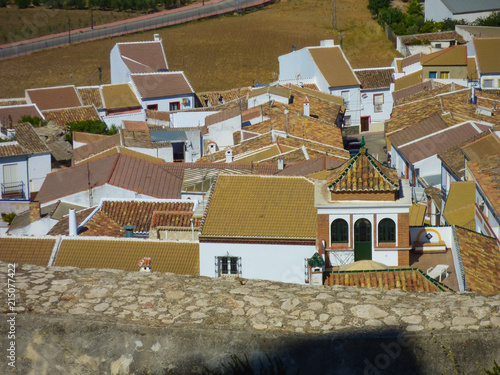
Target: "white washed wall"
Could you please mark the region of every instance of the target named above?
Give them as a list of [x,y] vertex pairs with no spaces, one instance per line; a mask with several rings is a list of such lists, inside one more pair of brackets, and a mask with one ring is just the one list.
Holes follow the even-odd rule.
[[214,243],[206,243],[200,242],[200,276],[216,277],[215,258],[219,256],[230,256],[241,257],[242,271],[241,277],[251,279],[259,279],[301,284],[305,284],[305,264],[304,259],[312,257],[316,251],[315,245],[286,245],[252,244]]
[[205,125],[205,119],[207,116],[220,112],[218,111],[194,111],[190,112],[178,112],[170,114],[170,126],[175,128],[190,127],[199,127]]
[[228,146],[233,146],[234,142],[233,133],[241,130],[241,115],[239,115],[230,119],[208,126],[208,132],[209,130],[208,139],[212,141],[216,142],[219,149],[223,149]]
[[130,82],[130,71],[123,61],[120,55],[117,44],[115,44],[110,53],[110,58],[111,80],[111,84],[115,84],[124,83]]

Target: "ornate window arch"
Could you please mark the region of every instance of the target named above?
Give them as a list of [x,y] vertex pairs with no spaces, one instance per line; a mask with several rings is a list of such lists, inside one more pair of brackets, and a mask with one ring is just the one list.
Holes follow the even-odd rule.
[[378,225],[378,241],[381,242],[396,242],[396,225],[395,223],[392,219],[386,218],[380,221]]
[[348,224],[346,220],[342,219],[335,219],[331,224],[331,243],[348,243]]

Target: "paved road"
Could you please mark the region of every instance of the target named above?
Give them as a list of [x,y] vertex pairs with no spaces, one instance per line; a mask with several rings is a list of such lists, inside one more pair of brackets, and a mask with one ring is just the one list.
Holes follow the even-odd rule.
[[114,23],[95,27],[76,30],[69,32],[57,34],[12,44],[0,46],[0,59],[3,59],[31,53],[40,50],[62,46],[71,43],[75,43],[131,33],[146,30],[150,30],[183,23],[194,20],[222,14],[266,3],[270,0],[216,0],[204,2],[206,4],[196,4],[186,7]]

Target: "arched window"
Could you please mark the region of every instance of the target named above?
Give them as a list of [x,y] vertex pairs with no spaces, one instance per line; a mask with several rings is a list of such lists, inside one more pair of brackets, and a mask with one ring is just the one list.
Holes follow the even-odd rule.
[[343,219],[337,219],[332,222],[331,227],[331,242],[334,243],[348,243],[348,226],[347,222]]
[[391,219],[386,218],[386,219],[381,220],[378,225],[378,241],[381,242],[396,242],[396,227],[394,221]]

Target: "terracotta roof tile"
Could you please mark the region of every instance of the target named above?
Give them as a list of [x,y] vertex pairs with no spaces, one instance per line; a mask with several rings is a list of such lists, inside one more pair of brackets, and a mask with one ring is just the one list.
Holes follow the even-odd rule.
[[88,143],[73,150],[74,159],[74,163],[76,164],[90,157],[90,156],[95,155],[120,145],[120,134],[115,134],[91,143]]
[[38,108],[42,111],[56,109],[69,108],[82,106],[83,104],[74,86],[64,86],[60,87],[56,87],[35,89],[26,89],[26,97],[29,98],[30,102],[37,104]]
[[168,70],[168,66],[163,47],[162,42],[152,41],[148,41],[146,42],[140,42],[118,43],[118,50],[124,62],[132,73],[149,73],[164,70]]
[[445,32],[440,32],[420,34],[416,34],[408,36],[403,36],[401,39],[404,44],[409,44],[415,40],[424,40],[435,41],[444,40],[442,41],[451,40],[456,40],[458,44],[465,44],[466,42],[462,36],[455,31],[443,31]]
[[12,106],[23,105],[27,104],[27,102],[25,98],[10,98],[8,99],[0,99],[0,107],[5,106]]
[[104,107],[100,89],[99,85],[94,87],[77,87],[77,90],[82,100],[84,106],[93,105],[98,109],[103,109]]
[[285,169],[278,172],[277,175],[284,176],[304,176],[324,170],[339,167],[343,162],[341,160],[323,155],[323,156],[314,158],[293,164],[287,164]]
[[[70,216],[66,215],[60,219],[51,229],[47,234],[56,236],[59,235],[68,235],[69,231],[69,217]],[[83,222],[97,207],[87,208],[76,212],[77,226],[80,226]]]
[[223,91],[201,92],[196,94],[203,108],[204,107],[216,107],[224,103],[235,102],[239,99],[245,98],[251,89],[248,87],[244,87],[240,88]]
[[468,160],[480,160],[491,155],[496,155],[500,157],[500,140],[499,136],[495,133],[490,133],[485,135],[483,134],[480,138],[469,143],[461,147],[461,149],[466,156]]
[[420,161],[437,154],[452,147],[456,146],[487,129],[487,127],[483,125],[474,125],[470,123],[465,123],[453,126],[432,134],[427,137],[418,139],[411,143],[399,147],[399,151],[405,158],[409,162],[413,164]]
[[0,123],[4,127],[10,128],[12,125],[16,124],[20,121],[22,116],[29,116],[34,117],[43,118],[42,114],[35,105],[27,104],[29,105],[4,106],[0,106]]
[[124,120],[123,123],[124,128],[130,131],[149,131],[149,128],[146,121],[128,121]]
[[108,240],[80,238],[78,239],[63,239],[61,246],[55,261],[55,266],[70,266],[82,268],[108,268],[129,271],[139,271],[138,262],[145,257],[151,257],[152,272],[168,272],[188,275],[199,276],[199,243],[141,240],[128,240],[124,239]]
[[488,237],[473,231],[459,227],[455,227],[457,237],[465,275],[467,290],[487,295],[496,294],[500,294],[500,253],[496,239]]
[[110,136],[106,135],[89,133],[81,132],[73,132],[73,141],[75,142],[84,143],[86,144],[95,142],[101,140],[106,139]]
[[316,239],[316,210],[314,206],[314,184],[308,179],[301,177],[285,177],[219,175],[205,213],[204,222],[200,238],[241,238],[311,240]]
[[448,127],[445,121],[437,114],[428,118],[424,119],[419,122],[405,128],[395,133],[388,136],[388,138],[392,145],[399,147],[399,146],[418,139],[422,137],[440,130],[446,129]]
[[399,289],[404,291],[425,292],[437,292],[442,291],[451,292],[452,290],[448,287],[427,276],[419,269],[395,269],[393,270],[357,271],[341,272],[333,272],[329,274],[326,279],[324,285],[331,286],[337,285],[348,286],[354,286],[364,288],[374,287],[388,289],[386,290]]
[[55,238],[48,239],[48,238],[43,239],[37,238],[24,238],[0,237],[0,260],[7,263],[32,264],[47,267],[52,252],[56,242]]
[[417,63],[420,63],[420,58],[425,55],[422,53],[416,53],[418,54],[411,55],[401,60],[401,68],[406,68],[404,67],[410,66]]
[[81,106],[79,107],[62,109],[54,110],[48,110],[42,111],[45,118],[49,121],[54,121],[58,125],[62,127],[66,126],[67,123],[72,122],[76,122],[88,120],[98,121],[102,120],[94,106]]
[[393,81],[392,76],[395,70],[391,68],[385,68],[383,69],[377,69],[355,70],[354,72],[361,84],[361,89],[389,88]]
[[498,155],[491,155],[478,160],[472,160],[467,162],[467,165],[477,183],[486,196],[498,215],[500,212],[500,164],[498,161]]
[[157,121],[168,122],[170,121],[170,112],[165,112],[153,110],[146,110],[146,118],[149,120]]
[[423,75],[422,70],[418,70],[418,71],[406,74],[406,75],[395,80],[394,85],[394,92],[399,92],[397,91],[403,90],[416,85],[422,83],[423,77]]
[[16,142],[0,143],[0,157],[8,156],[27,155],[49,152],[48,148],[45,144],[39,137],[30,123],[25,123],[12,125],[16,133]]
[[330,87],[359,86],[360,84],[348,62],[339,46],[335,46],[333,47],[307,48],[315,63]]
[[193,218],[193,212],[161,211],[154,211],[151,222],[151,228],[162,227],[180,227],[191,228],[191,219],[193,219],[193,225],[195,228],[199,228],[201,222],[201,218]]
[[140,96],[144,99],[177,96],[189,94],[193,94],[193,90],[183,72],[168,72],[166,73],[136,74],[132,74],[131,77],[133,83],[137,89]]
[[335,169],[328,175],[327,182],[328,186],[331,191],[349,191],[353,192],[360,191],[372,191],[376,192],[387,191],[395,191],[399,190],[399,179],[395,170],[383,166],[363,149],[359,153],[339,167]]

